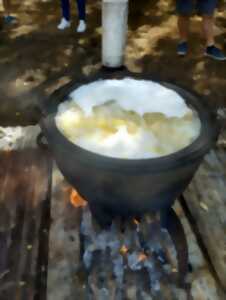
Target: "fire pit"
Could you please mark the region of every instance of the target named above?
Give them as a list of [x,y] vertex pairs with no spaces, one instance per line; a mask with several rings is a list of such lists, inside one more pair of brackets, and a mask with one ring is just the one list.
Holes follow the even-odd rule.
[[[62,173],[68,181],[88,203],[93,216],[102,227],[110,227],[112,220],[120,216],[124,219],[132,219],[139,220],[149,213],[159,213],[162,228],[167,229],[175,246],[177,253],[179,280],[183,283],[188,267],[188,253],[186,240],[182,225],[171,207],[176,199],[180,196],[188,185],[206,153],[214,146],[219,133],[219,125],[215,117],[202,103],[198,97],[172,84],[160,83],[175,91],[183,97],[188,105],[197,111],[201,124],[200,134],[194,142],[185,148],[170,155],[149,159],[122,159],[103,156],[78,147],[67,139],[58,129],[55,122],[55,118],[59,104],[67,99],[69,94],[82,84],[94,81],[101,76],[96,77],[79,83],[67,85],[54,93],[47,105],[43,107],[44,116],[41,122],[41,127],[58,166]],[[111,76],[118,79],[131,76],[139,80],[145,76],[133,75],[123,72]],[[109,78],[109,75],[102,74],[101,78]]]
[[[160,216],[160,223],[163,229],[167,229],[177,253],[179,280],[183,283],[188,266],[188,252],[186,240],[182,225],[171,207],[176,199],[181,195],[191,180],[199,166],[205,154],[215,145],[219,132],[219,126],[216,116],[203,104],[199,97],[173,84],[159,82],[163,86],[175,91],[185,100],[186,104],[197,112],[201,123],[201,129],[198,138],[186,147],[169,155],[156,158],[140,159],[126,159],[109,157],[89,151],[70,142],[57,128],[55,120],[59,104],[67,100],[70,93],[83,85],[101,79],[122,79],[129,77],[139,80],[151,80],[149,76],[133,74],[123,70],[123,52],[126,41],[128,7],[128,0],[103,0],[103,21],[102,62],[105,69],[94,77],[83,79],[76,83],[72,82],[54,93],[42,108],[44,115],[40,123],[44,136],[60,170],[69,183],[78,191],[82,198],[79,198],[83,207],[83,199],[89,202],[89,207],[84,208],[84,218],[82,222],[82,234],[85,246],[83,259],[87,269],[91,269],[91,262],[92,252],[102,250],[104,241],[104,250],[108,249],[111,253],[115,266],[114,271],[120,286],[122,277],[121,272],[124,268],[121,256],[114,254],[121,252],[122,254],[128,251],[126,243],[122,247],[118,241],[121,235],[126,240],[136,241],[134,247],[139,253],[128,253],[128,269],[134,270],[145,269],[152,277],[153,266],[149,262],[150,257],[156,255],[161,259],[161,253],[153,251],[154,242],[153,238],[156,234],[162,236],[161,230],[157,229],[150,220],[151,213],[155,213]],[[90,211],[92,215],[102,227],[108,227],[107,231],[101,229],[100,234],[95,235],[93,230]],[[121,233],[120,229],[115,228],[119,216],[121,221],[126,220],[125,234]],[[156,278],[149,278],[153,285],[157,282]],[[110,32],[108,26],[108,21],[112,24]],[[108,253],[105,260],[109,260]]]

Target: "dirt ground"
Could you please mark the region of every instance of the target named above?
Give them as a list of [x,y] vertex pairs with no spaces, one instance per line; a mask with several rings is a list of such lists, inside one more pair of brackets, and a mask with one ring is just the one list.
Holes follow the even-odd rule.
[[[88,20],[88,32],[79,35],[75,31],[77,16],[76,8],[73,2],[73,26],[62,33],[55,28],[60,18],[60,8],[59,1],[49,0],[13,0],[12,13],[18,18],[18,23],[14,25],[1,26],[0,33],[0,125],[26,125],[38,122],[40,115],[37,104],[42,100],[48,101],[48,96],[52,91],[70,81],[83,76],[87,76],[98,71],[101,66],[101,1],[87,1]],[[206,100],[215,105],[226,106],[226,62],[219,62],[203,57],[204,43],[200,33],[200,17],[193,17],[191,26],[190,53],[186,58],[178,58],[175,51],[178,39],[174,0],[130,0],[129,29],[125,63],[130,71],[147,73],[156,78],[178,84],[205,96]],[[224,0],[222,0],[219,10],[216,16],[216,41],[226,53],[226,16]]]

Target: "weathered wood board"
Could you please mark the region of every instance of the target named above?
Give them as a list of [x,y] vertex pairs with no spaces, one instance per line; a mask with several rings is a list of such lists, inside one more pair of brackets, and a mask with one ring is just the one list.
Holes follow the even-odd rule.
[[39,255],[41,236],[41,229],[45,212],[47,208],[47,199],[51,175],[51,160],[48,154],[36,148],[34,143],[38,129],[34,128],[33,134],[25,137],[21,136],[20,143],[16,145],[11,145],[13,150],[7,151],[1,150],[0,155],[0,186],[1,190],[0,195],[0,249],[1,253],[0,266],[0,300],[6,300],[34,299],[37,295],[37,273],[42,271],[39,265]]
[[178,216],[179,216],[184,228],[188,244],[189,258],[189,262],[191,269],[188,275],[188,280],[191,284],[191,295],[193,300],[207,300],[211,299],[212,300],[216,300],[225,299],[225,293],[219,285],[217,280],[211,271],[209,264],[206,260],[202,251],[199,246],[197,238],[186,216],[182,207],[178,201],[174,205],[175,212],[176,211]]
[[49,256],[48,273],[47,296],[47,300],[76,299],[83,299],[83,283],[77,284],[78,280],[76,273],[78,271],[80,258],[80,239],[79,235],[81,210],[74,208],[70,202],[70,197],[71,187],[66,183],[58,169],[54,166],[53,170],[52,185],[51,210],[51,227],[49,237]]
[[197,228],[204,243],[214,269],[222,285],[226,290],[226,179],[225,166],[223,161],[226,154],[221,152],[222,161],[219,161],[218,156],[218,150],[216,150],[207,155],[203,163],[200,167],[194,179],[184,194],[185,200],[193,218],[194,224]]

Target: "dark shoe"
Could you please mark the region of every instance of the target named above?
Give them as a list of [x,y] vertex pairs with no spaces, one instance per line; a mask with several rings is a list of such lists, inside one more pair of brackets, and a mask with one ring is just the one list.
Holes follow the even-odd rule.
[[208,56],[216,60],[222,60],[220,61],[226,60],[226,57],[221,50],[213,45],[214,46],[211,46],[207,47],[205,52],[205,56]]
[[14,24],[16,22],[16,18],[10,15],[6,16],[4,18],[4,23],[7,24]]
[[182,42],[178,44],[177,49],[177,54],[181,56],[185,56],[187,54],[188,50],[188,46],[187,42]]

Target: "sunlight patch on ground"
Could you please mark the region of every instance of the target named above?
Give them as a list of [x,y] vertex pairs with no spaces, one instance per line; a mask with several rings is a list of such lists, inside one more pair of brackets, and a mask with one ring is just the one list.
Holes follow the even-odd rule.
[[84,38],[80,38],[78,42],[78,44],[82,46],[86,44],[87,43],[87,39]]
[[95,29],[95,33],[99,34],[97,35],[102,35],[102,27],[98,27]]
[[[144,49],[141,52],[139,48],[139,52],[141,56],[148,53],[152,53],[158,41],[165,37],[169,37],[169,33],[172,37],[175,35],[176,29],[176,18],[177,17],[173,16],[166,21],[161,24],[161,28],[160,26],[155,26],[151,27],[149,24],[145,25],[142,26],[137,29],[135,36],[132,40],[133,44],[132,47],[134,48],[138,47]],[[128,47],[132,46],[131,45],[129,39]]]
[[[159,26],[154,26],[152,27],[148,24],[141,26],[137,29],[135,33],[130,30],[128,37],[128,42],[126,50],[126,59],[127,63],[134,61],[146,55],[161,56],[162,54],[160,51],[155,49],[156,46],[160,40],[166,37],[172,36],[172,40],[173,39],[177,38],[177,29],[176,16],[171,16],[164,22]],[[141,70],[135,69],[139,72]]]
[[73,46],[71,45],[69,46],[64,50],[64,54],[67,56],[71,56],[73,53]]
[[37,86],[46,80],[46,77],[41,69],[38,69],[34,70],[26,70],[23,74],[16,78],[17,79],[9,83],[8,94],[11,96],[15,96],[19,94],[29,90]]
[[101,63],[97,63],[96,65],[91,64],[87,65],[82,68],[82,72],[85,76],[89,76],[90,75],[96,71],[101,67]]
[[10,38],[13,39],[26,35],[38,30],[39,29],[39,25],[35,24],[31,24],[33,25],[24,25],[18,26],[12,29],[9,33]]
[[71,81],[71,78],[68,76],[64,76],[59,79],[53,84],[48,87],[45,91],[48,95],[52,94],[55,91],[61,87],[65,85]]
[[17,149],[22,149],[27,140],[29,140],[29,147],[33,148],[37,146],[36,143],[36,138],[37,136],[40,132],[40,127],[38,126],[31,126],[23,127],[17,126],[19,127],[0,127],[0,151],[9,151]]
[[171,1],[167,0],[161,0],[159,1],[158,1],[157,5],[159,13],[160,11],[162,16],[164,14],[168,12],[169,12],[170,9],[172,5]]

